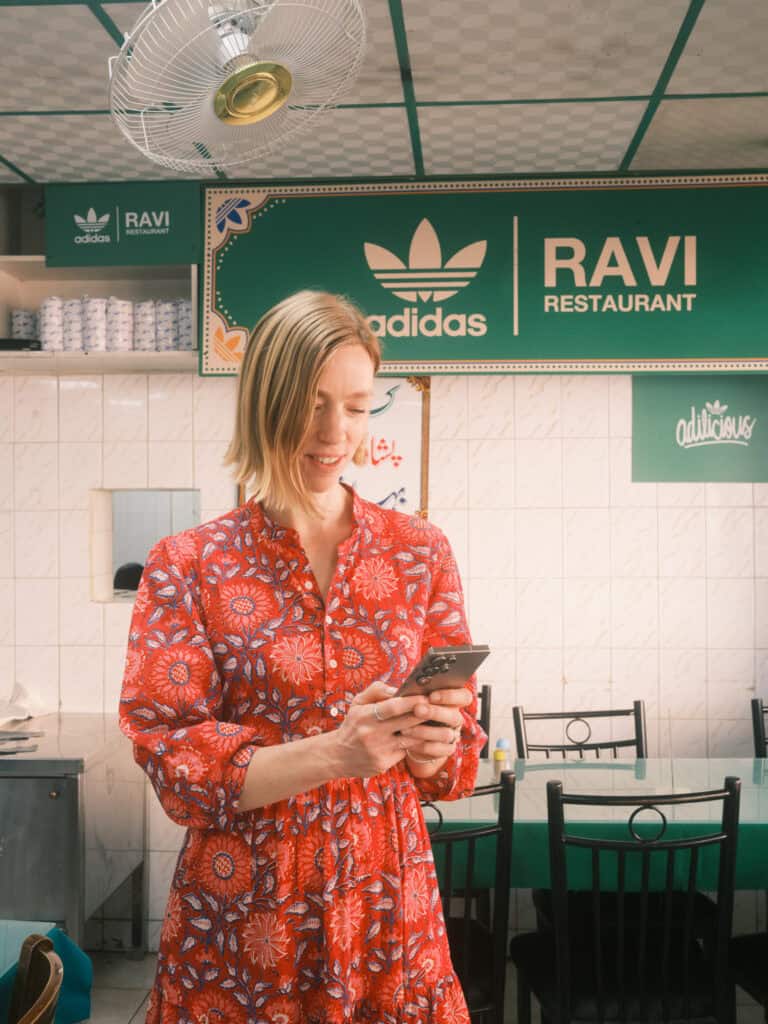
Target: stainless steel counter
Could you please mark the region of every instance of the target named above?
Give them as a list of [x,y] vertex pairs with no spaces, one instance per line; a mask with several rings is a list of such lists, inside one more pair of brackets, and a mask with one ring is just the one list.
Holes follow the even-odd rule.
[[143,945],[143,872],[145,837],[145,777],[133,760],[131,745],[119,731],[116,715],[88,714],[46,715],[25,721],[18,730],[44,733],[27,741],[37,749],[11,754],[0,754],[0,918],[56,921],[64,926],[75,942],[81,943],[85,921],[129,876],[133,882],[133,943],[140,949]]

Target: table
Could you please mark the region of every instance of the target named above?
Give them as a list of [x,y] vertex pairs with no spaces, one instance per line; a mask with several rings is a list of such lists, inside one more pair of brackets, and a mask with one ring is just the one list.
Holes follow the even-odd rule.
[[[750,890],[768,889],[768,759],[699,759],[663,758],[608,761],[549,761],[515,760],[508,765],[516,774],[515,816],[512,853],[511,886],[515,888],[546,888],[550,886],[546,794],[546,782],[556,779],[562,780],[564,792],[631,794],[641,795],[691,792],[721,788],[726,775],[741,778],[741,800],[735,888]],[[442,803],[438,805],[446,828],[497,820],[498,797],[480,796]],[[480,888],[493,886],[494,859],[492,839],[479,851],[476,883]],[[669,834],[681,836],[700,828],[701,819],[692,818],[690,808],[686,811],[669,808]],[[626,836],[626,809],[606,808],[600,831],[605,835]],[[477,779],[478,786],[495,781],[493,762],[482,760]],[[704,871],[705,888],[716,889],[715,873]],[[432,812],[426,807],[425,816],[430,828]],[[594,834],[594,820],[589,827]]]
[[51,938],[55,951],[63,962],[63,980],[54,1024],[73,1024],[89,1019],[91,1010],[90,999],[93,971],[89,957],[72,942],[63,931],[50,922],[0,920],[0,1021],[7,1018],[20,949],[27,936],[33,933],[47,935]]

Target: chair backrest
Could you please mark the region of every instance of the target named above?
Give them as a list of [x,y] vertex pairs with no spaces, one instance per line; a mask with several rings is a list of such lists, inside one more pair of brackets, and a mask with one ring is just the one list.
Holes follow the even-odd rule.
[[[582,758],[588,756],[617,758],[622,751],[633,752],[637,758],[645,758],[647,754],[647,742],[644,700],[635,700],[631,708],[604,710],[591,710],[535,713],[524,711],[522,706],[513,706],[513,715],[517,754],[518,758],[528,758],[531,754],[540,753],[549,759],[553,756],[565,758],[575,756]],[[631,729],[626,736],[594,739],[592,731],[592,721],[615,720],[620,725],[629,723]],[[558,732],[545,742],[533,741],[528,738],[526,724],[532,721],[546,721],[557,725]]]
[[768,705],[764,704],[760,698],[753,698],[751,702],[752,721],[753,727],[754,756],[762,758],[768,757],[768,737],[767,733],[768,711]]
[[15,976],[7,1024],[52,1024],[55,1014],[63,979],[63,966],[60,958],[53,950],[53,942],[46,936],[34,934],[27,937],[22,945]]
[[[477,720],[488,737],[490,733],[492,691],[490,684],[483,684],[478,691],[478,711]],[[479,755],[482,759],[489,757],[489,744],[487,741]]]
[[[563,794],[561,781],[549,781],[547,786],[553,925],[560,1021],[570,1018],[572,991],[589,988],[600,1011],[598,1018],[639,1020],[709,1018],[729,1020],[731,981],[727,967],[734,898],[734,874],[741,780],[729,776],[720,790],[680,794],[643,796]],[[573,889],[580,869],[589,879],[591,914],[574,922],[574,935],[568,932],[569,889]],[[705,885],[701,867],[712,866],[715,857],[718,881],[716,910],[703,916],[697,893]],[[684,806],[685,831],[679,839],[668,825],[670,809]],[[608,814],[617,830],[616,838],[604,838],[607,832],[594,823]],[[701,939],[708,968],[702,972],[697,939]],[[566,821],[567,807],[576,807],[575,820]],[[626,829],[618,823],[626,817]]]
[[[503,771],[498,782],[476,788],[471,798],[494,796],[498,799],[498,815],[495,823],[484,823],[454,830],[439,815],[441,825],[430,833],[435,860],[444,917],[447,924],[453,964],[465,992],[471,1013],[489,1013],[500,1021],[503,1015],[509,914],[509,899],[515,783],[514,771]],[[495,856],[493,908],[489,925],[478,920],[478,905],[483,889],[479,888],[476,869]],[[473,1004],[470,992],[478,987],[478,975],[482,972],[488,976],[487,991],[490,997],[480,1005]],[[492,952],[489,964],[485,951],[475,942],[478,928],[482,929]],[[460,905],[460,916],[451,913],[452,905]],[[477,958],[484,958],[480,966]]]

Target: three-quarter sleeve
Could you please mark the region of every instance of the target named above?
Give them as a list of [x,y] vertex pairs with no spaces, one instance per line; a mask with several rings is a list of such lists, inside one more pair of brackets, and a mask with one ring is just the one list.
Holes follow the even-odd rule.
[[[472,643],[466,618],[460,577],[454,556],[447,538],[440,532],[434,556],[429,600],[421,648],[422,657],[430,647],[467,644]],[[414,778],[420,794],[424,799],[458,799],[471,793],[475,785],[480,751],[488,738],[477,721],[477,693],[476,680],[474,676],[466,684],[472,695],[472,703],[461,710],[463,721],[460,738],[455,751],[441,767],[435,775],[427,778]]]
[[193,531],[160,541],[148,555],[132,616],[120,706],[120,726],[133,744],[135,759],[148,775],[166,813],[174,822],[187,827],[229,830],[233,825],[248,765],[259,742],[257,729],[224,720],[221,681],[199,604],[200,564]]

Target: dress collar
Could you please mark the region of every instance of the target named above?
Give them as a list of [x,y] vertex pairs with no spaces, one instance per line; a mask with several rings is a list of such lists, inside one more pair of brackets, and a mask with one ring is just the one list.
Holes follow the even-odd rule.
[[[261,502],[257,502],[252,499],[246,503],[250,511],[252,527],[266,540],[301,546],[300,534],[295,529],[278,524],[267,514]],[[352,512],[354,523],[352,537],[362,525],[374,527],[374,521],[367,508],[368,504],[350,485],[342,482],[342,486],[352,495]],[[351,537],[341,543],[347,544]]]

